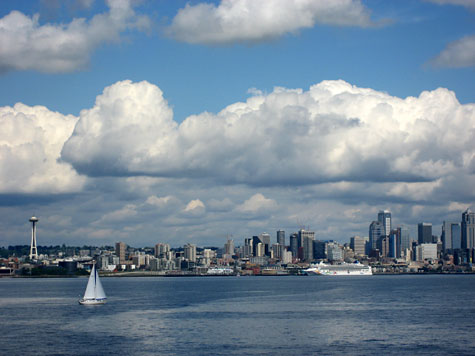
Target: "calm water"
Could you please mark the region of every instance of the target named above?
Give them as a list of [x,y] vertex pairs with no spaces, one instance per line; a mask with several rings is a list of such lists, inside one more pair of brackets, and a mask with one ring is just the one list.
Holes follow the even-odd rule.
[[415,355],[471,355],[475,354],[475,275],[455,275],[451,276],[384,276],[362,277],[227,277],[205,278],[101,278],[109,299],[107,305],[92,307],[80,306],[77,302],[87,283],[87,279],[0,279],[0,354],[5,355],[283,355]]

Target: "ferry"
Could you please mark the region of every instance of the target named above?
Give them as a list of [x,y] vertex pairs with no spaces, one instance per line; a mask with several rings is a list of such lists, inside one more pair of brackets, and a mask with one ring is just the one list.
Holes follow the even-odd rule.
[[362,264],[358,262],[352,263],[345,263],[345,262],[338,264],[326,264],[321,262],[318,264],[312,265],[307,269],[303,271],[310,275],[320,275],[343,276],[349,276],[364,275],[364,276],[373,275],[371,267]]

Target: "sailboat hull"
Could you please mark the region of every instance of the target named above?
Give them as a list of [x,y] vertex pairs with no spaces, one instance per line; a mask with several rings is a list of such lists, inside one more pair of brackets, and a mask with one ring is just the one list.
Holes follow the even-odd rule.
[[104,299],[99,300],[95,299],[80,299],[79,302],[79,304],[84,305],[101,305],[106,303],[106,300]]

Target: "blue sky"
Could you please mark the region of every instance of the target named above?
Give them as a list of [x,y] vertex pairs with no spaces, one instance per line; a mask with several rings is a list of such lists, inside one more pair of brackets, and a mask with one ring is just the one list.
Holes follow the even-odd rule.
[[[178,245],[190,240],[200,244],[220,244],[226,234],[233,234],[238,244],[246,236],[284,228],[290,233],[302,222],[317,231],[317,237],[347,242],[352,234],[364,235],[379,209],[391,209],[396,224],[412,225],[426,219],[438,226],[445,219],[459,220],[461,212],[474,203],[475,147],[470,137],[475,127],[475,2],[467,0],[401,1],[335,1],[330,8],[327,2],[315,0],[222,1],[128,1],[72,0],[63,2],[46,0],[21,2],[5,0],[0,3],[0,101],[4,131],[2,138],[0,208],[5,219],[0,224],[0,244],[23,243],[29,214],[36,213],[48,242],[109,243],[121,239],[132,245],[153,244],[159,239]],[[14,27],[21,20],[26,26],[37,19],[33,28]],[[301,134],[308,149],[297,148]],[[38,153],[34,166],[27,152]],[[117,109],[117,105],[128,101],[132,104]],[[70,24],[81,22],[73,32]],[[32,118],[19,125],[22,117]],[[238,112],[235,105],[247,106]],[[462,127],[467,131],[456,138]]]

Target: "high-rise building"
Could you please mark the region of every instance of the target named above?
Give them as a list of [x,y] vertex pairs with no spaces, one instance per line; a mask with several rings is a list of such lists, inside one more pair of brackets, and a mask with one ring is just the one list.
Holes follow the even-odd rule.
[[327,258],[326,247],[326,242],[318,240],[315,240],[313,244],[314,255],[314,259],[323,259]]
[[364,238],[359,236],[354,236],[350,238],[350,247],[356,255],[361,255],[359,256],[365,255],[365,248],[366,242]]
[[256,257],[258,256],[257,251],[259,242],[260,243],[262,243],[262,241],[259,236],[253,236],[252,239],[252,255]]
[[260,242],[255,245],[255,257],[263,257],[265,252],[264,245],[262,242]]
[[468,209],[462,214],[461,229],[461,248],[468,249],[475,248],[475,213]]
[[411,244],[409,230],[407,227],[403,226],[397,228],[400,242],[400,246],[399,250],[400,256],[406,255],[406,251],[411,249]]
[[260,233],[259,237],[264,246],[264,254],[268,256],[270,256],[270,235],[267,233],[265,232],[261,234]]
[[383,226],[383,232],[384,236],[389,236],[390,233],[392,229],[391,214],[392,213],[388,210],[381,210],[378,214],[378,220]]
[[313,256],[313,242],[315,239],[315,232],[309,231],[308,231],[302,229],[298,231],[298,236],[299,244],[302,249],[302,259],[305,261],[312,261],[314,257]]
[[277,242],[277,243],[283,246],[285,246],[285,231],[283,230],[279,230],[276,232]]
[[370,224],[369,229],[369,250],[371,251],[380,248],[378,245],[380,244],[381,237],[385,236],[384,233],[384,228],[383,224],[379,221],[374,221]]
[[396,230],[392,230],[389,236],[389,241],[388,252],[387,256],[389,257],[396,258],[400,257],[400,240],[399,229],[394,229]]
[[298,247],[299,249],[298,240],[298,234],[296,233],[292,233],[290,236],[290,250],[292,254],[292,257],[295,258],[298,256]]
[[227,241],[224,246],[224,250],[225,254],[233,256],[235,253],[234,249],[235,251],[234,241],[231,239],[227,239]]
[[190,262],[196,262],[196,245],[188,243],[184,247],[184,259]]
[[121,242],[117,242],[115,245],[115,250],[116,256],[120,257],[119,258],[120,264],[124,264],[126,260],[126,252],[127,246],[125,243]]
[[441,236],[442,244],[442,250],[445,252],[460,248],[461,247],[460,232],[460,223],[447,221],[444,221],[442,225],[442,232]]
[[432,224],[430,223],[425,223],[423,222],[418,224],[418,243],[420,244],[427,243],[431,243],[433,242],[432,235]]

